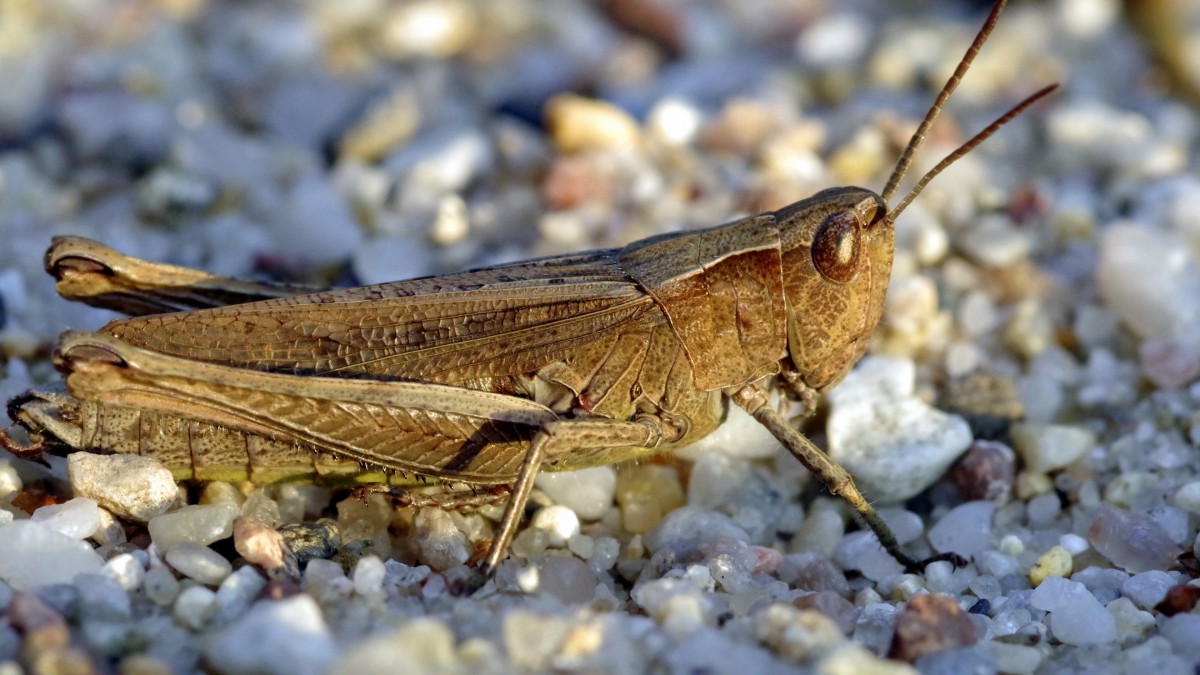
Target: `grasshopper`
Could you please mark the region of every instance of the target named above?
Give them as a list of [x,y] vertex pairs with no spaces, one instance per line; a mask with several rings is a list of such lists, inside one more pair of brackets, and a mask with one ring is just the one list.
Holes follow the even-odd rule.
[[185,477],[272,480],[302,472],[348,472],[366,468],[499,488],[474,499],[508,494],[507,505],[482,568],[492,571],[505,555],[539,471],[566,471],[642,458],[688,444],[718,427],[731,400],[762,424],[833,492],[847,500],[897,560],[912,570],[922,565],[906,554],[851,478],[770,404],[770,389],[809,408],[814,396],[836,385],[864,352],[880,318],[893,260],[895,219],[933,178],[1055,87],[1051,85],[1024,99],[926,173],[893,209],[888,206],[929,129],[995,25],[1005,3],[1000,0],[912,136],[881,193],[857,187],[837,187],[776,210],[703,230],[657,236],[624,246],[353,289],[309,292],[293,287],[243,282],[128,258],[86,239],[57,238],[45,260],[62,296],[131,314],[93,333],[65,332],[53,357],[65,380],[65,391],[33,391],[10,402],[10,415],[28,431],[34,445],[23,447],[5,436],[8,447],[27,452],[43,447],[155,454]]

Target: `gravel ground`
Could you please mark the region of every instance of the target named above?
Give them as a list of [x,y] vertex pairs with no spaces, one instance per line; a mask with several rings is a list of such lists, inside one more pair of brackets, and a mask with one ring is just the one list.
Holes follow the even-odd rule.
[[[133,458],[79,454],[44,465],[0,458],[0,672],[418,673],[447,672],[1194,673],[1200,654],[1196,549],[1200,491],[1200,118],[1187,92],[1200,92],[1200,19],[1186,1],[1047,0],[1010,6],[916,163],[926,168],[1023,96],[1055,80],[1063,88],[936,179],[899,221],[893,283],[872,350],[805,429],[853,472],[911,552],[965,554],[967,567],[934,562],[920,576],[905,573],[755,422],[738,415],[700,445],[655,462],[541,477],[531,518],[494,580],[472,596],[463,592],[499,509],[462,514],[347,499],[345,491],[310,485],[176,487],[162,467]],[[98,327],[112,315],[58,300],[40,262],[52,234],[86,235],[132,255],[231,275],[339,285],[366,284],[627,242],[776,208],[834,184],[881,188],[897,152],[976,30],[987,7],[963,2],[453,0],[253,2],[205,0],[0,1],[0,340],[5,398],[57,380],[47,357],[61,329]]]

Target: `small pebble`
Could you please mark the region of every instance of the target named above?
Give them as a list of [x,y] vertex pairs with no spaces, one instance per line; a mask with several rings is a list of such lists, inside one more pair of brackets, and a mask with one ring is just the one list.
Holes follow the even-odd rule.
[[897,616],[895,634],[888,657],[913,662],[922,657],[951,649],[965,647],[975,644],[980,638],[979,629],[971,619],[950,596],[937,594],[913,596],[905,609]]
[[973,556],[990,548],[993,544],[991,526],[992,517],[995,511],[995,503],[983,501],[976,501],[959,505],[942,516],[928,532],[929,543],[939,552],[946,553],[952,552],[965,556]]
[[216,613],[216,592],[202,586],[190,586],[182,590],[175,599],[172,610],[172,615],[176,621],[194,630],[202,629]]
[[1159,524],[1130,512],[1110,507],[1103,507],[1088,528],[1087,536],[1092,547],[1119,567],[1133,573],[1170,569],[1181,551]]
[[[327,527],[322,527],[320,522],[312,528],[293,526],[279,532],[252,517],[240,516],[233,521],[233,534],[235,550],[250,564],[258,566],[272,579],[282,576],[293,579],[298,578],[300,559],[288,544],[289,538],[284,532],[298,533],[327,532],[331,529],[336,533],[336,526],[326,520]],[[309,555],[313,549],[301,547],[305,554],[304,562],[313,557],[331,557],[336,550],[336,546],[323,546],[318,543],[317,552],[327,555]],[[297,541],[298,537],[293,537],[290,541]],[[323,544],[328,542],[321,540]]]
[[1011,431],[1015,448],[1021,455],[1027,470],[1038,473],[1045,473],[1065,467],[1082,457],[1097,444],[1095,434],[1088,430],[1078,427],[1051,424],[1019,423],[1013,426]]
[[165,553],[165,559],[175,570],[201,584],[208,586],[216,586],[232,572],[232,567],[229,561],[222,556],[206,546],[190,541],[184,541],[177,544]]
[[1082,584],[1057,576],[1049,576],[1030,595],[1030,605],[1050,613],[1048,624],[1054,636],[1063,642],[1076,645],[1105,644],[1113,641],[1116,637],[1116,625],[1112,615],[1107,612],[1104,607]]
[[75,496],[93,499],[110,512],[134,522],[146,523],[167,511],[178,499],[178,489],[172,473],[156,461],[135,455],[102,455],[78,451],[68,457],[68,471]]
[[530,527],[546,532],[548,546],[560,548],[566,545],[569,540],[580,533],[580,522],[578,516],[567,507],[559,505],[552,505],[541,509],[535,514],[530,523]]
[[100,510],[95,500],[78,497],[64,503],[48,505],[37,509],[31,516],[31,521],[69,537],[80,540],[92,537],[100,526],[101,521]]
[[470,555],[470,547],[466,534],[457,528],[453,520],[447,512],[438,508],[422,508],[414,520],[411,538],[419,550],[419,559],[435,571],[441,571],[465,563]]
[[1060,546],[1054,546],[1041,556],[1039,558],[1029,573],[1029,578],[1032,585],[1036,587],[1043,583],[1050,576],[1065,577],[1069,576],[1073,565],[1073,558],[1070,552]]
[[[220,672],[231,673],[261,673],[267,675],[318,675],[326,671],[340,652],[315,600],[310,596],[302,594],[285,600],[260,602],[216,636],[204,649],[204,658],[208,666]],[[201,587],[192,588],[212,593]]]
[[27,520],[21,520],[0,527],[0,550],[6,553],[0,557],[0,579],[20,592],[51,584],[69,584],[77,575],[96,573],[102,569],[104,561],[87,542],[63,534]]
[[640,131],[635,120],[619,108],[607,102],[564,93],[553,98],[546,105],[545,122],[554,143],[561,152],[568,153],[601,149],[631,149],[639,143]]
[[899,502],[914,496],[935,482],[973,441],[968,425],[961,417],[944,414],[912,395],[915,366],[911,361],[868,356],[829,396],[831,410],[827,427],[830,457],[850,471],[859,487],[868,497],[887,503]]
[[233,532],[233,520],[241,514],[237,504],[225,503],[186,506],[176,511],[155,517],[147,524],[152,539],[160,552],[168,552],[173,546],[185,542],[191,542],[206,546],[214,542],[230,537]]

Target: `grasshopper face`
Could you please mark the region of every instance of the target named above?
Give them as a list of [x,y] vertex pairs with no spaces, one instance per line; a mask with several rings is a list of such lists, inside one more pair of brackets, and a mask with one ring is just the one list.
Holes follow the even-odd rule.
[[894,246],[894,227],[886,217],[887,207],[881,196],[859,187],[831,188],[774,213],[779,228],[782,250],[784,289],[787,307],[788,350],[793,366],[807,385],[821,392],[837,384],[862,355],[880,318],[891,271]]

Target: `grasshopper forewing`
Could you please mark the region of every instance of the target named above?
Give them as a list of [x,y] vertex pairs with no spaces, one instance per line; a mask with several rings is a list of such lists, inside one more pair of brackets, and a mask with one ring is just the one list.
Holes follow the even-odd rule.
[[[354,289],[296,295],[296,289],[226,281],[197,272],[133,261],[82,239],[57,239],[46,260],[64,295],[132,312],[210,307],[113,321],[96,334],[65,333],[55,358],[75,403],[98,428],[97,416],[175,418],[222,428],[260,443],[293,444],[375,467],[483,485],[508,484],[513,492],[484,566],[492,570],[506,552],[537,473],[615,463],[673,449],[707,434],[721,422],[729,400],[747,410],[864,518],[890,553],[911,569],[920,564],[906,556],[848,475],[768,405],[770,387],[800,401],[836,385],[864,352],[881,314],[892,265],[895,218],[932,178],[1054,87],[1047,87],[1024,100],[929,171],[893,210],[887,207],[923,138],[999,17],[1004,1],[998,3],[910,141],[881,195],[856,187],[833,188],[781,209],[704,230],[660,236],[626,246]],[[34,436],[74,448],[118,450],[81,422],[65,430],[53,403],[23,398],[13,414]]]

